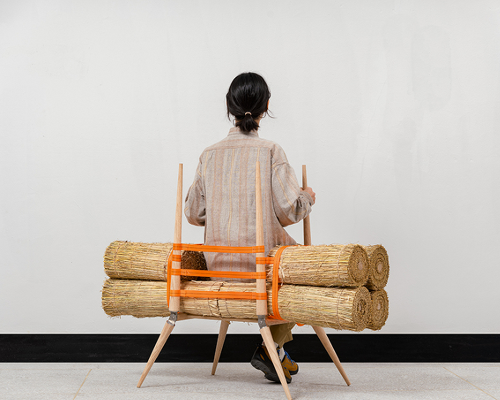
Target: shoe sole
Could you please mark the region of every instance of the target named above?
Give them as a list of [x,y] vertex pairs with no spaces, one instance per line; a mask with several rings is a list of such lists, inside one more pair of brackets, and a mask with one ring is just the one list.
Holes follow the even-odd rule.
[[294,375],[298,373],[299,372],[299,368],[297,365],[297,369],[295,371],[289,370],[288,370],[290,374],[290,375]]
[[[269,380],[277,383],[281,383],[278,374],[273,370],[272,372],[270,369],[265,363],[260,361],[257,359],[252,359],[251,361],[251,365],[255,368],[263,372],[264,372],[265,378]],[[291,379],[289,379],[285,376],[287,383],[291,383]]]

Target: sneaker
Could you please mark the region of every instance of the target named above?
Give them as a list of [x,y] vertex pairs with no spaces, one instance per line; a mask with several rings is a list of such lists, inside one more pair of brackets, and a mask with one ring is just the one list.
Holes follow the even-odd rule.
[[289,354],[283,349],[285,353],[285,356],[282,362],[282,366],[288,370],[291,376],[292,375],[297,374],[299,370],[299,368],[297,364],[294,360],[292,360]]
[[[269,354],[267,350],[263,345],[259,345],[255,351],[252,357],[251,361],[251,365],[255,368],[263,372],[264,372],[266,379],[279,383],[280,383],[279,377],[270,358]],[[287,368],[283,366],[283,369],[287,383],[291,383],[292,378]]]

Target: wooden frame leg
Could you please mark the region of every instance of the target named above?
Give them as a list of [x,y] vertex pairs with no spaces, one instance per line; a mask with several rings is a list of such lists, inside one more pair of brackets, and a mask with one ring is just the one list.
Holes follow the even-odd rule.
[[288,400],[292,400],[292,399],[284,373],[272,336],[271,332],[268,326],[266,326],[262,328],[261,327],[260,332],[262,336],[266,347],[274,366],[286,395]]
[[332,345],[323,328],[317,326],[313,326],[313,328],[326,350],[342,376],[349,387],[351,384],[339,359]]
[[167,321],[162,331],[152,352],[145,368],[143,372],[137,385],[139,389],[150,370],[155,361],[158,356],[171,333],[175,325]]
[[227,332],[230,322],[223,320],[221,320],[221,322],[218,339],[217,341],[216,350],[213,363],[212,370],[211,374],[214,375],[219,361],[220,356],[224,343]]

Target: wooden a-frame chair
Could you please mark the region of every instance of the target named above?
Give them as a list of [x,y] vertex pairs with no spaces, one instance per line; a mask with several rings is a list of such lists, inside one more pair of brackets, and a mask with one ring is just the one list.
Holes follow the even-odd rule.
[[[287,321],[273,319],[268,317],[266,293],[265,265],[257,262],[255,271],[264,277],[256,279],[256,292],[261,298],[256,299],[256,305],[258,320],[250,319],[221,318],[190,315],[180,312],[180,297],[171,295],[169,303],[170,316],[165,324],[137,385],[138,389],[141,386],[155,361],[175,326],[177,321],[189,319],[207,319],[220,320],[221,324],[212,368],[212,376],[215,373],[230,322],[258,322],[260,332],[288,400],[292,399],[269,327],[274,324],[287,323]],[[177,189],[174,245],[172,263],[172,269],[181,269],[181,250],[176,248],[175,244],[180,244],[181,240],[183,185],[183,165],[179,163],[178,184]],[[257,160],[256,167],[256,246],[261,250],[264,246],[264,237],[260,170],[260,164]],[[350,382],[330,341],[322,327],[314,326],[312,327],[348,386]],[[311,238],[309,216],[304,221],[304,245],[311,245]],[[180,274],[172,274],[171,281],[171,293],[180,292]],[[307,188],[307,180],[305,164],[302,168],[302,179],[303,187]],[[264,253],[257,253],[257,257],[265,257]]]

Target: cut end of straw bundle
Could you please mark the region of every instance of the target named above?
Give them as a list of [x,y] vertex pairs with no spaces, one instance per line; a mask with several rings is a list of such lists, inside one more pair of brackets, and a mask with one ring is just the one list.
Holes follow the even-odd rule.
[[388,255],[386,249],[381,245],[374,245],[372,246],[363,246],[368,256],[369,260],[370,269],[368,280],[366,284],[367,288],[372,291],[382,290],[386,285],[388,281],[389,273],[389,264]]
[[383,290],[375,291],[371,292],[372,306],[372,310],[367,328],[374,330],[380,330],[384,326],[388,316],[389,303],[388,298],[386,291],[382,289]]

